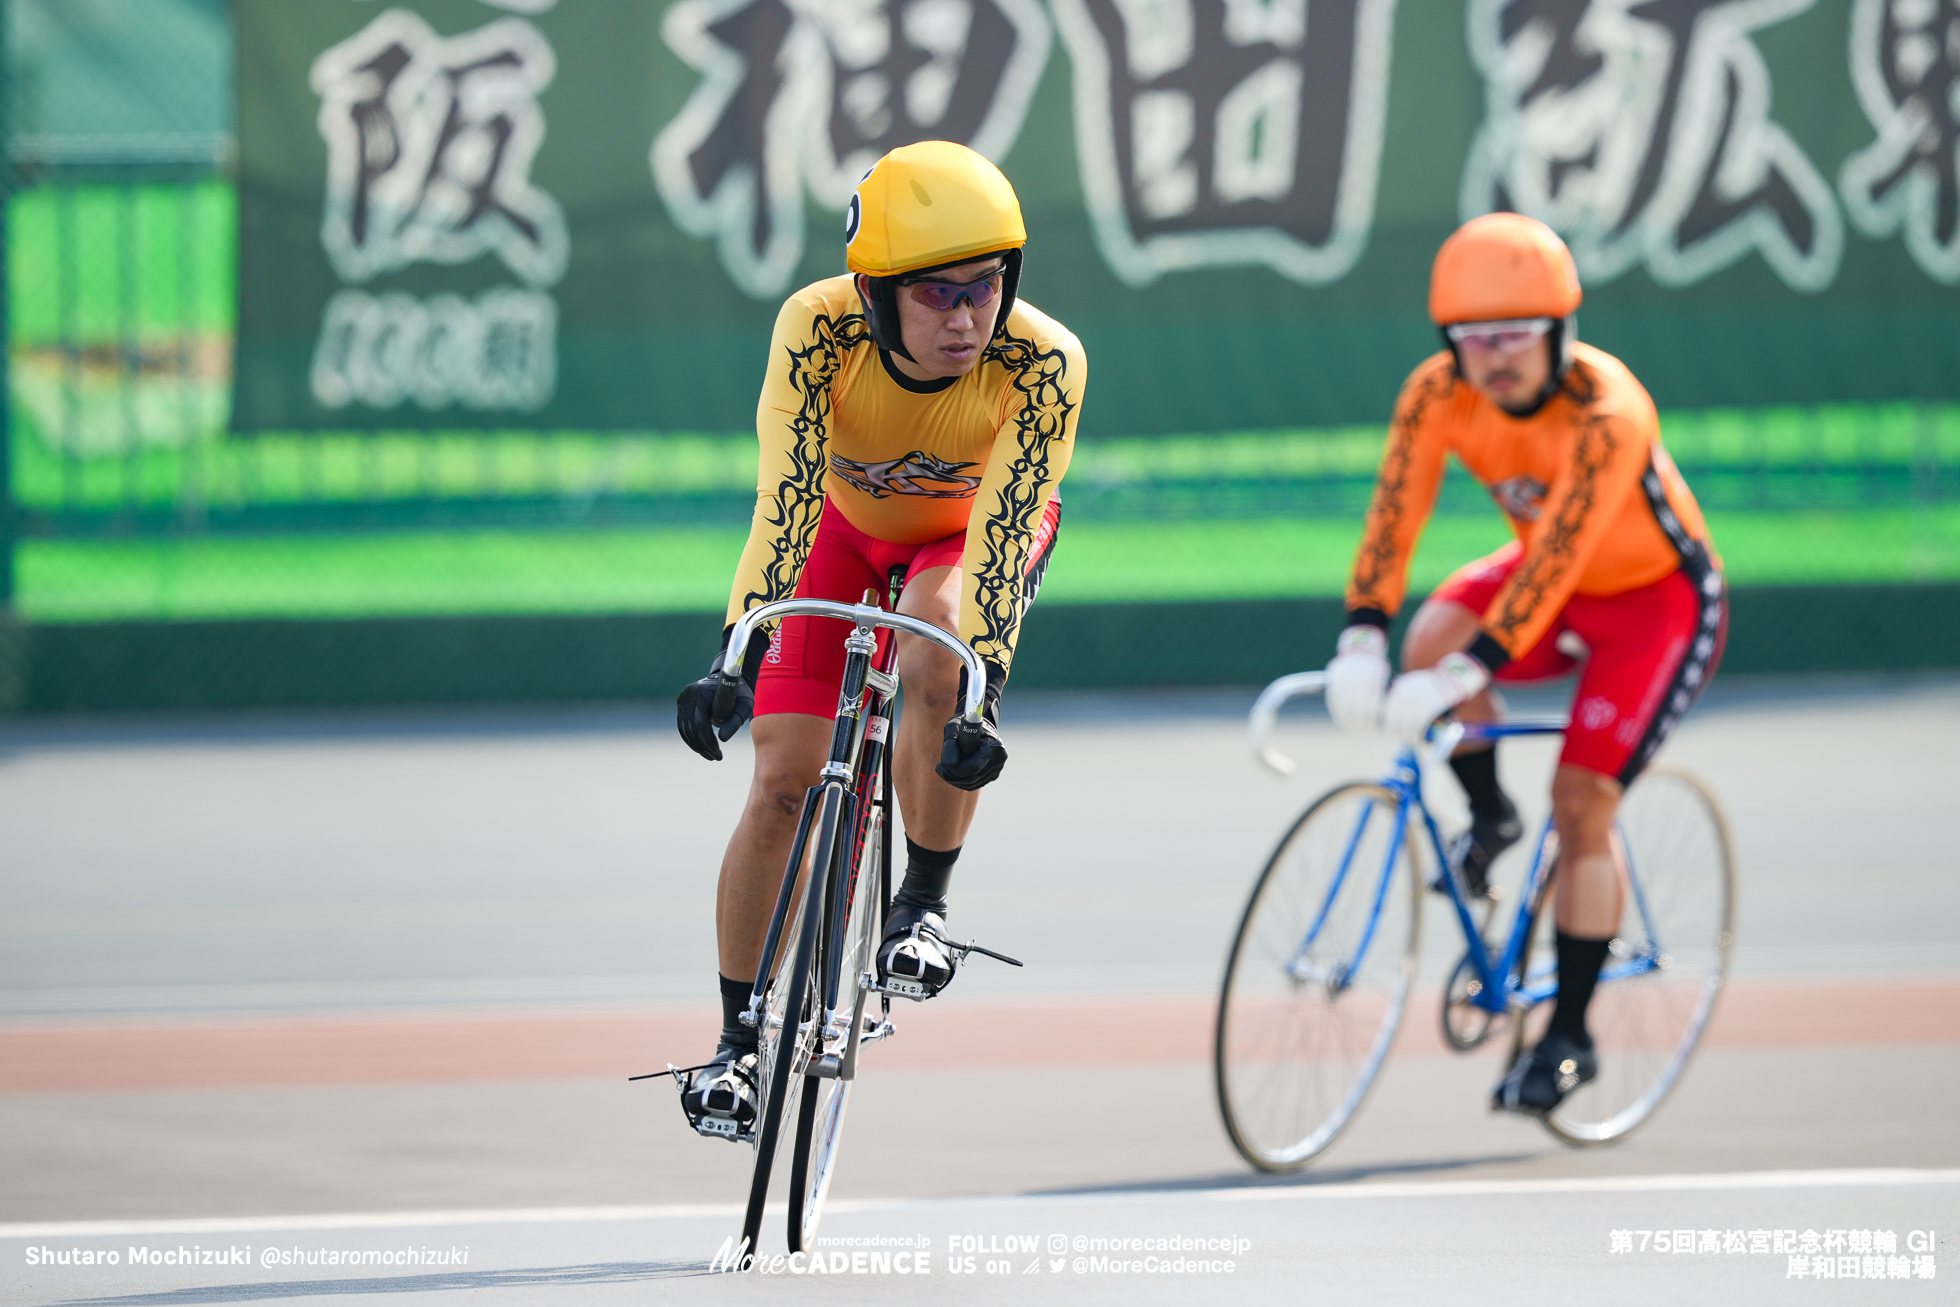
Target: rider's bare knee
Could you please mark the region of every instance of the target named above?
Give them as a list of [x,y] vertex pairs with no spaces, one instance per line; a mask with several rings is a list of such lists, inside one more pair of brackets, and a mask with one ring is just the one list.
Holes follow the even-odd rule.
[[1610,778],[1579,767],[1561,767],[1555,776],[1552,787],[1552,821],[1563,843],[1589,846],[1604,838],[1610,828],[1621,788]]
[[799,818],[807,789],[817,780],[822,764],[819,758],[813,765],[802,759],[759,758],[750,796],[750,806],[765,818],[774,821],[793,821]]
[[1401,646],[1401,666],[1404,671],[1434,666],[1445,655],[1465,648],[1479,630],[1479,616],[1475,613],[1449,600],[1433,599],[1422,604],[1411,620]]
[[938,721],[953,715],[958,697],[960,664],[953,656],[933,645],[901,654],[898,668],[906,699],[920,704],[932,720]]

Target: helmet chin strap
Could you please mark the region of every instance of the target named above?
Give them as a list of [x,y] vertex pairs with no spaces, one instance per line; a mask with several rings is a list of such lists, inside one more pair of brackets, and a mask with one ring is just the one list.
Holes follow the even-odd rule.
[[[1557,394],[1574,362],[1573,346],[1577,339],[1576,313],[1555,320],[1546,338],[1552,364],[1546,380],[1538,394],[1526,407],[1515,409],[1502,406],[1507,414],[1520,419],[1535,416]],[[1457,376],[1463,377],[1462,359],[1456,342],[1450,339],[1446,328],[1438,328],[1452,356]]]
[[896,277],[874,277],[860,274],[853,279],[859,290],[867,322],[874,344],[882,350],[916,363],[915,359],[904,345],[897,301],[898,284]]
[[[887,352],[915,363],[916,359],[905,347],[897,301],[900,277],[854,277],[874,344]],[[993,336],[999,335],[1015,305],[1023,262],[1023,251],[1018,247],[999,252],[1003,259],[1003,282]],[[975,261],[987,255],[962,258],[956,262],[917,270],[902,276],[916,276]]]

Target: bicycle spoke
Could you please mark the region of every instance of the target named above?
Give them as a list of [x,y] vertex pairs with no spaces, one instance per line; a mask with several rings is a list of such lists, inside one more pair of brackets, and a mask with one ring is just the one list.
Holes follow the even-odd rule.
[[1245,913],[1228,968],[1217,1031],[1215,1067],[1221,1109],[1235,1145],[1256,1167],[1282,1169],[1300,1165],[1331,1143],[1352,1116],[1379,1070],[1400,1019],[1413,973],[1416,921],[1413,874],[1394,797],[1375,786],[1350,786],[1322,798],[1290,831],[1263,874]]
[[1617,832],[1631,881],[1617,946],[1627,960],[1650,958],[1653,965],[1616,974],[1621,957],[1611,958],[1588,1013],[1588,1024],[1600,1053],[1598,1079],[1574,1091],[1545,1122],[1552,1132],[1571,1143],[1597,1143],[1620,1138],[1647,1120],[1676,1084],[1707,1025],[1726,970],[1733,910],[1733,881],[1725,830],[1712,798],[1694,778],[1673,769],[1657,768],[1640,777],[1622,800]]

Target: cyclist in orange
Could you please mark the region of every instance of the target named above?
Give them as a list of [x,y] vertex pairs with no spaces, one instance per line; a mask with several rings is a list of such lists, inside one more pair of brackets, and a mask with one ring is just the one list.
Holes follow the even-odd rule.
[[[905,828],[908,862],[876,961],[882,979],[922,1000],[949,983],[955,964],[943,938],[947,889],[982,787],[999,775],[1007,754],[995,727],[1020,625],[1054,548],[1061,504],[1054,491],[1068,465],[1084,390],[1086,359],[1077,338],[1017,295],[1025,233],[1017,196],[995,165],[960,144],[926,141],[889,152],[861,181],[846,213],[847,275],[821,280],[791,295],[776,320],[756,422],[761,446],[757,506],[726,609],[729,628],[750,607],[793,596],[856,602],[900,571],[906,578],[899,611],[957,633],[987,666],[983,723],[971,728],[958,715],[966,669],[946,651],[908,634],[896,637],[905,708],[896,729],[892,777]],[[750,647],[733,715],[714,720],[715,672],[681,691],[677,724],[687,744],[710,760],[752,714],[755,763],[751,791],[722,864],[716,907],[723,1027],[716,1054],[683,1089],[682,1107],[698,1130],[704,1115],[733,1119],[744,1133],[755,1115],[755,1030],[741,1023],[806,789],[816,781],[827,756],[850,626],[839,619],[793,617]]]
[[[1473,219],[1444,243],[1431,270],[1430,311],[1448,347],[1417,367],[1402,388],[1347,597],[1348,621],[1328,669],[1327,704],[1340,726],[1416,740],[1445,712],[1467,721],[1493,721],[1502,711],[1491,682],[1544,679],[1579,669],[1571,721],[1552,786],[1553,821],[1559,840],[1554,892],[1559,987],[1548,1031],[1509,1071],[1493,1093],[1497,1108],[1543,1114],[1598,1071],[1584,1015],[1621,918],[1626,884],[1610,835],[1619,798],[1713,674],[1727,628],[1721,568],[1696,502],[1663,448],[1653,401],[1622,362],[1575,339],[1581,289],[1571,255],[1552,229],[1519,214],[1499,213]],[[1390,683],[1386,632],[1405,594],[1406,570],[1452,454],[1488,488],[1517,539],[1455,573],[1414,615],[1402,644],[1402,674]],[[1492,745],[1460,748],[1450,762],[1469,799],[1472,824],[1450,847],[1451,868],[1471,894],[1483,897],[1489,863],[1521,835],[1516,809],[1499,785]]]

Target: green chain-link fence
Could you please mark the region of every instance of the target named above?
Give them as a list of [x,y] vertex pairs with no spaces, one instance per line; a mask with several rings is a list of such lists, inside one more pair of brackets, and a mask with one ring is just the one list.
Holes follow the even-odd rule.
[[[753,498],[754,440],[745,432],[228,433],[235,305],[236,200],[230,181],[229,34],[223,0],[6,0],[12,135],[6,237],[11,476],[17,611],[30,622],[457,613],[704,611],[718,608]],[[1337,592],[1371,486],[1383,431],[1372,427],[1085,439],[1063,490],[1069,525],[1047,595],[1051,602],[1228,598]],[[1960,405],[1902,403],[1664,413],[1665,439],[1706,509],[1737,585],[1960,580]],[[1447,484],[1414,579],[1419,588],[1506,534],[1486,495],[1458,471]]]
[[[231,191],[220,175],[157,179],[157,164],[91,162],[29,169],[9,208],[14,482],[20,532],[20,608],[29,617],[55,620],[260,614],[711,606],[753,501],[754,441],[747,433],[593,433],[549,431],[228,435],[234,219]],[[1923,580],[1960,576],[1960,406],[1901,404],[1666,413],[1665,439],[1714,521],[1736,581]],[[1213,540],[1213,593],[1312,592],[1337,584],[1350,526],[1366,506],[1382,436],[1380,427],[1085,440],[1064,487],[1072,540],[1103,534],[1149,552],[1152,539]],[[1440,514],[1473,518],[1444,534],[1502,535],[1489,499],[1459,471],[1444,489]],[[1292,578],[1247,540],[1247,521],[1321,518],[1297,527]],[[1115,579],[1109,598],[1149,598],[1145,579]],[[674,569],[705,569],[708,585],[676,585]],[[542,599],[527,576],[555,578]],[[1096,593],[1086,573],[1067,589]]]

